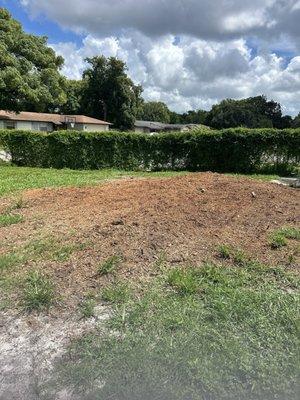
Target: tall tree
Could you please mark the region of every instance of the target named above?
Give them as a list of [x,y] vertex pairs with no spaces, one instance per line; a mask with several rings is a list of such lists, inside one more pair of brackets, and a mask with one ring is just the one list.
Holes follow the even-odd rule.
[[299,114],[293,119],[292,124],[292,128],[300,128],[300,111]]
[[82,94],[84,90],[84,84],[82,80],[67,80],[66,83],[65,91],[67,99],[67,100],[59,109],[60,113],[72,115],[79,114],[82,112]]
[[170,123],[170,112],[166,104],[162,102],[145,102],[142,106],[138,114],[137,118],[146,121],[150,121],[166,123]]
[[107,59],[103,56],[100,56],[86,59],[90,67],[85,70],[83,74],[84,87],[82,95],[82,108],[85,113],[90,116],[107,120],[112,123],[117,129],[128,130],[133,128],[137,113],[141,103],[141,94],[142,90],[141,86],[136,86],[126,73],[127,68],[124,62],[113,57]]
[[26,110],[43,112],[47,110],[51,111],[66,101],[66,98],[64,90],[65,80],[60,74],[59,70],[62,66],[64,61],[62,57],[56,55],[54,51],[47,46],[47,38],[28,34],[24,32],[20,23],[13,19],[8,11],[0,7],[0,109],[16,111]]
[[291,120],[289,116],[282,116],[281,104],[272,101],[268,101],[264,95],[241,100],[233,100],[231,99],[223,100],[220,104],[213,106],[206,119],[208,125],[216,129],[238,127],[242,126],[250,128],[263,128],[272,127],[282,129],[290,126]]

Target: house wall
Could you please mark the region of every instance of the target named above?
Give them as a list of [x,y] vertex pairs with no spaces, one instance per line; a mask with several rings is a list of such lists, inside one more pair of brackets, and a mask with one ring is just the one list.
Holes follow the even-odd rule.
[[32,130],[32,125],[31,121],[16,121],[16,129],[21,130]]
[[109,129],[109,125],[95,124],[75,124],[75,130],[90,132],[108,131]]

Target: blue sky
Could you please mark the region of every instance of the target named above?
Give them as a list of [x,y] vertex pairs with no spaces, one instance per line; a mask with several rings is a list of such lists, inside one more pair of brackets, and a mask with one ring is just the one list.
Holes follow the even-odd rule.
[[191,109],[208,109],[214,104],[225,98],[243,98],[263,94],[281,103],[285,112],[296,116],[300,109],[300,0],[253,0],[249,2],[240,0],[141,0],[0,0],[0,6],[6,7],[16,19],[20,21],[27,32],[48,37],[48,41],[57,53],[64,57],[65,65],[62,71],[68,78],[79,79],[86,65],[84,59],[95,55],[115,56],[125,61],[128,67],[128,72],[132,79],[143,86],[145,100],[165,101],[172,110],[181,112]]
[[26,11],[25,9],[18,0],[0,0],[0,7],[3,7],[9,10],[13,17],[20,22],[21,22],[23,27],[26,32],[38,35],[43,35],[49,37],[49,42],[54,43],[71,41],[79,45],[81,44],[82,40],[82,36],[74,33],[68,29],[62,29],[58,24],[53,21],[49,20],[43,13],[40,13],[38,18],[31,17]]

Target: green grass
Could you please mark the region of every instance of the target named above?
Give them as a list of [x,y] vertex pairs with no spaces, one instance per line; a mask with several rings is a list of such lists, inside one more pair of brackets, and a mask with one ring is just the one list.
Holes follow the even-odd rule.
[[67,187],[72,186],[76,187],[96,185],[106,180],[117,179],[125,176],[144,177],[168,177],[185,174],[182,172],[155,172],[151,173],[143,172],[132,172],[108,169],[91,171],[83,171],[63,169],[64,170],[23,167],[19,167],[8,165],[4,166],[0,165],[0,196],[6,195],[27,189],[58,187]]
[[112,273],[116,272],[116,271],[120,265],[121,261],[121,257],[116,255],[110,257],[99,265],[97,270],[97,274],[101,276],[106,275],[112,274]]
[[17,224],[23,221],[23,217],[21,215],[15,214],[10,214],[4,213],[6,214],[0,214],[0,227],[4,227],[12,225]]
[[[107,169],[102,170],[86,171],[62,169],[61,170],[42,168],[18,167],[10,165],[0,165],[0,196],[6,195],[27,189],[59,187],[68,187],[72,186],[77,187],[98,185],[106,180],[115,179],[127,176],[151,178],[162,178],[183,175],[188,172],[176,172],[172,171],[160,172],[137,172]],[[269,175],[256,174],[252,175],[245,175],[251,178],[261,180],[268,181],[279,178],[275,175]],[[246,176],[240,174],[231,174],[229,175],[239,177]]]
[[132,294],[131,290],[129,286],[126,282],[114,282],[114,283],[106,287],[102,290],[101,296],[104,301],[115,304],[122,304],[128,302],[130,299]]
[[84,319],[88,319],[94,316],[94,309],[96,305],[96,302],[94,298],[90,296],[88,296],[80,303],[79,308],[81,314]]
[[283,227],[271,233],[269,237],[269,245],[274,249],[278,249],[282,247],[284,247],[288,245],[288,239],[291,240],[300,240],[300,228],[292,227]]
[[24,288],[23,297],[24,308],[29,311],[33,311],[35,310],[40,311],[49,308],[54,301],[54,287],[50,279],[38,271],[30,271],[27,275]]
[[232,174],[226,174],[237,178],[246,177],[247,177],[251,179],[264,181],[268,182],[269,181],[276,180],[280,178],[279,175],[269,174],[236,174],[230,173]]
[[57,380],[53,380],[52,385],[73,387],[75,391],[89,392],[89,396],[81,398],[136,400],[140,399],[191,400],[249,400],[298,399],[298,366],[300,287],[299,278],[279,268],[271,268],[252,262],[247,262],[243,267],[206,265],[196,268],[178,268],[168,272],[145,289],[144,294],[115,307],[113,316],[105,328],[88,335],[73,344],[69,351],[69,359],[65,357],[57,371]]

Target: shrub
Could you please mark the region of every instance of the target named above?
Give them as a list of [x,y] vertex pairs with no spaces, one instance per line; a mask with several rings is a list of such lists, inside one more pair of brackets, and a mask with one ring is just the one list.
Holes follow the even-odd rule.
[[191,132],[158,134],[152,136],[138,133],[110,132],[100,132],[96,133],[88,132],[62,131],[49,133],[26,131],[0,131],[0,142],[11,154],[13,163],[22,166],[28,166],[79,169],[91,169],[114,168],[129,170],[187,170],[194,171],[209,170],[219,172],[266,172],[287,173],[299,166],[300,154],[300,129],[277,130],[273,129],[251,129],[240,128],[218,131],[196,130]]

